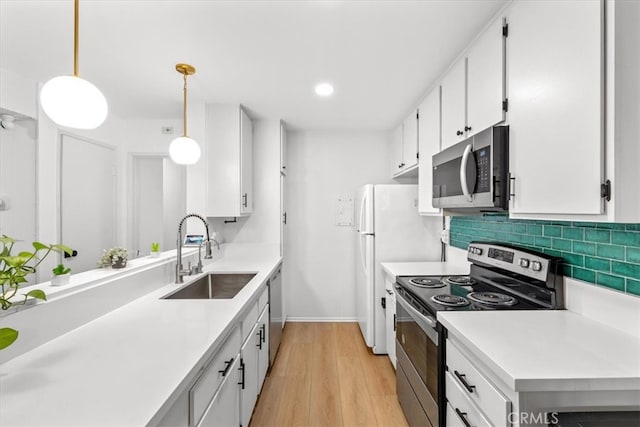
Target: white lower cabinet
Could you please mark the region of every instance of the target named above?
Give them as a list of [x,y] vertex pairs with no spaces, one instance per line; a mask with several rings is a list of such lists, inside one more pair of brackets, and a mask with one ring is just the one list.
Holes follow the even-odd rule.
[[393,289],[393,283],[396,280],[385,274],[386,307],[385,312],[386,338],[387,354],[394,368],[396,368],[396,346],[395,341],[396,319],[396,301],[395,293]]
[[202,426],[247,427],[267,372],[269,365],[269,317],[268,290],[266,286],[257,299],[248,306],[223,343],[212,357],[206,362],[188,390],[182,393],[162,418],[157,425],[174,427],[181,426],[198,427]]
[[511,401],[470,361],[462,353],[451,341],[447,339],[446,348],[446,362],[447,368],[445,384],[447,401],[454,411],[454,417],[447,416],[447,425],[456,425],[458,421],[476,426],[509,426],[509,414],[511,410]]
[[240,397],[238,383],[238,369],[239,361],[237,357],[230,366],[223,382],[207,408],[201,420],[197,425],[199,427],[236,427],[240,425]]
[[267,304],[262,311],[262,313],[256,325],[257,326],[260,340],[258,348],[258,385],[259,383],[258,392],[259,393],[269,367],[269,305]]
[[[240,352],[239,380],[240,388],[240,403],[241,407],[240,418],[242,426],[248,426],[259,394],[269,366],[269,314],[268,291],[263,291],[257,302],[251,307],[243,324],[243,328],[251,327],[249,333],[242,333],[245,339]],[[259,309],[261,314],[258,318],[253,316]],[[247,317],[252,319],[251,325],[247,325]]]
[[241,412],[240,416],[241,420],[241,425],[248,426],[257,399],[258,391],[258,356],[260,341],[260,336],[258,324],[255,324],[244,344],[241,350],[240,359],[240,376]]

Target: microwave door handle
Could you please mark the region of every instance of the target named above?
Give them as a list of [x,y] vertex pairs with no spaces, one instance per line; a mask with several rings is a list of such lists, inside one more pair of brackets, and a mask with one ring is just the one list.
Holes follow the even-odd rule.
[[463,193],[467,200],[467,201],[472,202],[473,198],[469,190],[467,180],[467,175],[466,173],[468,160],[472,150],[472,144],[470,144],[465,147],[462,158],[460,166],[460,180]]

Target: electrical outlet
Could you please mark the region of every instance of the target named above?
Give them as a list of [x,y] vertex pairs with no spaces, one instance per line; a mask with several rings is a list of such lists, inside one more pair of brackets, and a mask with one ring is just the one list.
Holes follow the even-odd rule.
[[449,229],[443,229],[441,235],[441,239],[442,243],[447,244],[449,244],[450,236],[450,234]]
[[174,132],[174,130],[172,126],[165,126],[161,127],[161,133],[164,134],[173,134]]

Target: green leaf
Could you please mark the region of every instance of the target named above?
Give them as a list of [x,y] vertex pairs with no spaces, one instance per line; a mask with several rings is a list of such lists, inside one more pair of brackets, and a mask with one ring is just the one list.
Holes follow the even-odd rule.
[[3,234],[1,238],[0,236],[0,242],[6,245],[11,244],[16,242],[16,240]]
[[32,257],[34,254],[30,252],[23,251],[18,254],[18,256],[28,258]]
[[65,245],[61,244],[53,244],[55,245],[51,245],[51,248],[58,251],[62,251],[68,254],[69,255],[73,255],[73,249]]
[[45,300],[46,302],[46,295],[42,290],[36,289],[27,293],[26,296],[31,297],[38,299]]
[[47,245],[37,241],[32,243],[33,247],[37,250],[35,251],[47,249],[50,247]]
[[0,328],[0,350],[6,348],[16,341],[19,335],[18,331],[11,328]]
[[8,257],[3,257],[3,259],[7,265],[11,267],[18,268],[24,265],[29,259],[29,257],[15,256],[6,256]]

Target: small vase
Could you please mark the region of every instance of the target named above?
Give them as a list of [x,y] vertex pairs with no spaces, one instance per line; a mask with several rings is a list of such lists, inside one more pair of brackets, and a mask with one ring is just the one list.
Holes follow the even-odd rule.
[[126,267],[127,261],[127,259],[125,258],[117,257],[119,258],[115,258],[112,263],[112,268],[114,269],[118,269]]
[[160,252],[158,251],[151,251],[149,256],[152,258],[158,258],[160,256]]
[[68,284],[70,282],[70,278],[71,274],[67,273],[68,274],[58,275],[54,275],[51,279],[51,285],[54,286],[60,286]]

